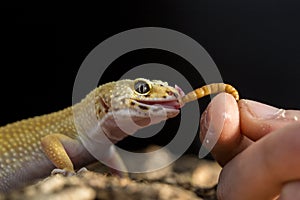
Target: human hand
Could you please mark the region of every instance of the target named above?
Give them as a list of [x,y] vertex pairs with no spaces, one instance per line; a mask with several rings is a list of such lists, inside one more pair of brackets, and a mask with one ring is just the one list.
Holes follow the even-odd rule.
[[[247,100],[241,100],[237,102],[232,96],[224,93],[218,95],[213,99],[201,118],[201,125],[200,138],[202,142],[208,149],[212,149],[211,153],[223,168],[220,177],[218,187],[218,199],[223,200],[232,200],[236,199],[241,200],[253,199],[258,200],[271,200],[279,198],[282,200],[291,199],[300,199],[300,111],[292,110],[283,110],[253,101]],[[212,142],[205,142],[216,140],[215,136],[219,137],[214,147]]]

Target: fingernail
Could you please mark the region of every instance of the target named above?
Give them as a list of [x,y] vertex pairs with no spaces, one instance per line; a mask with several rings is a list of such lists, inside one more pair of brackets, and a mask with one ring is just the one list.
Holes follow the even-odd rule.
[[210,116],[208,111],[210,108],[210,106],[208,106],[208,107],[204,112],[201,117],[200,126],[200,137],[203,142],[203,140],[204,138],[209,126],[210,122]]
[[208,127],[209,127],[210,118],[208,113],[208,109],[210,108],[207,108],[204,112],[201,117],[200,126],[200,131],[201,133],[205,133],[206,132]]
[[202,115],[200,126],[200,137],[202,144],[201,148],[199,152],[199,157],[201,157],[201,158],[208,154],[213,148],[217,142],[220,136],[221,131],[217,131],[214,126],[216,125],[212,119],[212,109],[211,103]]
[[254,118],[261,119],[274,119],[279,117],[282,113],[281,111],[285,111],[272,106],[271,106],[261,103],[255,101],[247,100],[242,100],[243,103],[247,108],[249,112]]

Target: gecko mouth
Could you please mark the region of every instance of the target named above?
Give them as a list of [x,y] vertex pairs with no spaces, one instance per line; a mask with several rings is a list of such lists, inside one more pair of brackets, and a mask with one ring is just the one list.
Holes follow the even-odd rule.
[[151,106],[162,107],[168,109],[172,109],[179,110],[181,106],[180,105],[180,104],[177,99],[173,99],[175,100],[133,100],[139,104],[138,106],[141,108],[141,106],[145,106],[146,107]]
[[[157,114],[158,115],[162,115],[167,117],[168,118],[172,118],[176,116],[180,113],[180,109],[181,107],[177,99],[173,99],[175,100],[131,100],[131,104],[133,104],[138,107],[140,107],[138,108],[147,112],[153,113],[153,112]],[[163,111],[165,112],[160,112]]]

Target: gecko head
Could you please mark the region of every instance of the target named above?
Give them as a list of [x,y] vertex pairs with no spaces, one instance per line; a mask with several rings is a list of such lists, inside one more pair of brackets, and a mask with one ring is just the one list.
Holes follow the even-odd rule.
[[142,78],[138,78],[134,80],[129,80],[127,79],[109,83],[101,86],[96,90],[95,100],[96,106],[96,115],[102,129],[109,138],[118,141],[127,135],[131,135],[139,129],[165,120],[177,116],[180,112],[181,105],[180,103],[181,97],[185,94],[178,86],[172,87],[167,84],[169,83],[158,80],[150,80]]
[[164,108],[166,112],[172,116],[172,114],[178,114],[181,106],[180,102],[183,95],[184,97],[184,93],[178,86],[172,87],[167,84],[169,83],[158,80],[150,80],[142,78],[138,78],[134,80],[125,79],[103,85],[96,89],[96,103],[101,111],[110,112],[121,110],[128,109],[139,111],[139,113],[144,113],[155,112]]
[[174,87],[169,86],[167,82],[165,82],[158,80],[152,80],[152,81],[142,78],[138,78],[133,81],[132,89],[133,93],[129,101],[130,107],[141,112],[152,114],[153,116],[158,115],[165,113],[167,118],[175,117],[179,112],[181,106],[180,101],[181,98],[184,94],[180,88],[176,86]]

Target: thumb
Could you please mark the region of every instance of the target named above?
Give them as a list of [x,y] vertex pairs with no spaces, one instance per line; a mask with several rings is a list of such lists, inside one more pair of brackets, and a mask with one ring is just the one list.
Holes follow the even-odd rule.
[[238,103],[240,114],[240,122],[241,130],[242,134],[246,136],[252,140],[255,141],[259,139],[265,135],[273,131],[283,127],[289,124],[296,123],[300,123],[300,111],[296,110],[288,110],[280,109],[261,103],[255,101],[247,100],[242,99]]

